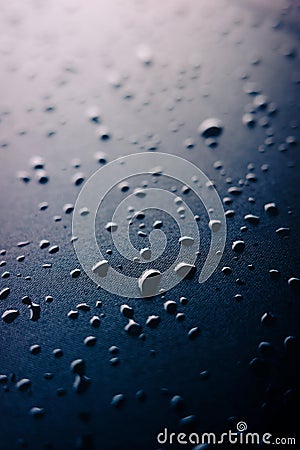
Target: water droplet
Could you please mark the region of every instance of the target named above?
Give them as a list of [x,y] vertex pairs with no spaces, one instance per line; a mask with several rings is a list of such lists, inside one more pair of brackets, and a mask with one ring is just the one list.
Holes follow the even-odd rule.
[[188,337],[192,340],[196,338],[201,332],[200,328],[198,327],[195,327],[191,328],[188,332]]
[[267,107],[268,101],[267,97],[265,95],[259,94],[261,95],[256,95],[253,100],[253,105],[259,109],[265,109]]
[[6,279],[10,277],[10,272],[6,271],[2,273],[1,277],[4,279]]
[[184,417],[180,419],[180,426],[185,429],[189,429],[195,426],[196,422],[196,416],[194,415],[191,415]]
[[80,172],[76,173],[72,176],[72,182],[75,186],[79,186],[83,183],[85,178],[83,174]]
[[180,296],[180,304],[184,306],[188,304],[188,299],[186,297],[182,296],[181,298]]
[[298,350],[297,349],[297,341],[295,337],[293,336],[287,336],[284,340],[284,345],[285,349],[289,352]]
[[92,272],[99,276],[100,277],[105,277],[107,274],[109,268],[109,264],[107,260],[102,260],[95,264],[92,268]]
[[116,366],[120,364],[120,360],[119,357],[114,357],[110,359],[110,363],[112,366]]
[[99,316],[94,315],[90,320],[90,324],[94,327],[96,328],[99,327],[101,322],[100,323],[100,319]]
[[29,305],[30,313],[30,318],[32,321],[36,321],[39,320],[40,316],[41,309],[39,304],[33,303],[33,302]]
[[81,304],[77,304],[76,307],[78,310],[85,311],[90,311],[91,308],[90,307],[87,303],[79,303]]
[[98,123],[100,122],[100,116],[101,116],[99,108],[96,106],[91,106],[93,107],[89,107],[86,112],[86,115],[89,120],[93,122]]
[[286,227],[281,227],[277,229],[276,232],[279,236],[288,237],[290,234],[290,228]]
[[117,346],[113,345],[114,346],[109,347],[109,352],[113,355],[115,355],[119,353],[119,348]]
[[255,126],[256,122],[255,116],[253,114],[249,113],[245,113],[242,117],[242,123],[250,128],[253,128]]
[[88,208],[87,207],[83,207],[79,209],[79,214],[82,216],[87,216],[90,212]]
[[278,213],[278,209],[275,203],[273,202],[269,203],[268,203],[264,205],[264,209],[265,211],[266,212],[271,215],[277,215]]
[[268,326],[274,323],[275,318],[273,314],[269,312],[265,312],[261,317],[261,323],[264,325]]
[[140,333],[142,328],[141,325],[136,322],[132,319],[129,319],[129,320],[125,327],[124,326],[124,330],[130,334],[135,335],[141,334]]
[[155,315],[149,315],[146,321],[146,325],[150,327],[151,328],[155,328],[159,325],[160,321],[161,320],[159,316]]
[[94,157],[99,164],[106,164],[108,160],[107,155],[105,152],[99,151],[94,154]]
[[45,414],[45,409],[43,408],[37,407],[33,407],[29,410],[29,414],[33,417],[37,419],[42,418]]
[[87,336],[84,340],[84,344],[89,347],[91,347],[95,345],[97,340],[98,339],[94,336]]
[[98,127],[97,131],[97,135],[99,139],[103,140],[107,140],[110,139],[110,134],[109,130],[107,126],[101,125],[103,126]]
[[156,220],[153,224],[153,228],[158,229],[162,227],[163,226],[163,222],[160,220]]
[[273,352],[273,347],[271,343],[265,341],[261,341],[258,347],[258,348],[262,355],[265,356],[270,356]]
[[187,276],[190,273],[191,276],[195,271],[196,269],[195,265],[183,262],[179,262],[174,269],[175,273],[179,276],[183,278]]
[[231,186],[233,187],[228,188],[228,193],[232,195],[236,196],[240,195],[243,191],[242,188],[235,186]]
[[169,314],[173,314],[175,313],[177,309],[177,305],[175,301],[169,300],[164,303],[164,307],[165,311],[169,313]]
[[259,218],[258,216],[252,214],[248,214],[244,216],[244,220],[245,220],[251,224],[256,225],[258,224],[260,219]]
[[85,371],[85,366],[86,368],[85,361],[82,359],[76,359],[72,361],[70,365],[70,369],[72,372],[81,376],[82,375],[84,375]]
[[300,279],[295,277],[292,277],[288,279],[288,284],[291,289],[295,289],[295,290],[300,288]]
[[200,125],[198,129],[199,134],[206,138],[219,136],[222,133],[223,129],[223,124],[220,119],[214,118],[211,118],[204,120]]
[[275,280],[279,279],[281,274],[279,273],[281,272],[275,269],[270,269],[272,270],[269,270],[270,277]]
[[0,300],[6,299],[10,293],[10,288],[8,287],[4,288],[0,291]]
[[211,373],[207,370],[203,370],[205,371],[200,372],[200,378],[205,379],[209,378],[210,374]]
[[16,388],[21,391],[23,392],[30,389],[31,385],[32,384],[30,379],[26,378],[24,378],[20,380],[16,383]]
[[188,149],[190,149],[194,147],[195,145],[194,139],[190,138],[187,138],[184,142],[184,146]]
[[56,391],[56,395],[60,397],[64,396],[65,394],[66,396],[66,389],[64,388],[57,388]]
[[138,284],[141,294],[145,297],[152,296],[157,294],[159,283],[160,285],[161,277],[161,273],[157,270],[153,269],[149,269],[142,273],[142,274],[138,280]]
[[72,278],[77,278],[79,277],[81,273],[80,269],[76,268],[77,269],[73,269],[70,273],[70,274]]
[[226,275],[230,275],[232,273],[232,269],[230,267],[226,266],[222,268],[222,273],[224,273]]
[[181,312],[178,312],[176,315],[176,320],[179,322],[181,322],[185,320],[185,314]]
[[8,379],[7,375],[3,374],[0,374],[0,384],[4,384],[8,383]]
[[74,205],[72,204],[68,203],[63,206],[63,211],[67,214],[68,214],[72,213],[74,209]]
[[48,207],[48,203],[46,202],[41,202],[40,204],[39,202],[39,206],[38,204],[40,210],[43,211],[47,209]]
[[142,389],[141,389],[137,391],[135,395],[137,399],[141,401],[145,400],[146,396],[146,394],[144,390]]
[[29,173],[25,171],[18,171],[17,174],[17,178],[25,183],[28,183],[31,179],[31,177]]
[[40,156],[33,156],[30,160],[30,164],[33,169],[44,169],[45,162],[43,158]]
[[136,53],[137,57],[143,64],[148,65],[152,64],[153,60],[153,55],[151,49],[146,45],[140,45],[137,49]]
[[112,398],[111,403],[111,405],[117,408],[121,407],[124,403],[125,402],[125,398],[124,394],[120,393],[121,394],[117,394]]
[[187,246],[188,247],[193,245],[194,243],[194,238],[187,236],[183,236],[179,238],[179,244],[180,242],[183,246]]
[[175,395],[171,398],[170,402],[170,406],[174,409],[177,410],[181,410],[183,408],[184,404],[183,398],[179,395]]
[[236,240],[238,241],[234,241],[232,245],[232,250],[237,253],[242,253],[244,251],[245,247],[245,242],[241,240]]
[[147,260],[151,259],[151,250],[148,248],[144,248],[140,250],[140,254],[143,259]]
[[47,248],[50,244],[51,243],[47,240],[44,239],[40,241],[39,245],[41,249],[43,249]]
[[63,356],[63,352],[62,349],[58,348],[56,350],[55,348],[52,352],[53,356],[57,358],[59,358]]
[[11,310],[6,310],[2,315],[1,317],[3,321],[9,324],[13,322],[19,315],[20,314],[18,310],[14,309],[9,309]]
[[118,227],[117,223],[113,222],[109,222],[105,225],[105,229],[110,232],[114,232],[116,231]]
[[220,230],[222,223],[221,225],[221,221],[217,220],[210,220],[208,225],[211,230],[211,231],[215,232],[219,231],[219,228]]
[[250,95],[252,95],[259,94],[261,90],[255,82],[246,82],[244,85],[243,90],[244,88],[244,92]]
[[79,312],[74,310],[70,310],[67,315],[68,318],[73,319],[77,319],[79,315]]
[[39,170],[36,170],[35,176],[37,180],[40,184],[45,184],[49,181],[49,177],[46,171],[42,169],[37,169]]
[[17,246],[19,247],[23,247],[29,245],[30,243],[30,241],[22,241],[18,242]]
[[76,375],[73,383],[73,387],[74,391],[78,394],[81,394],[85,392],[89,388],[90,382],[90,378],[89,378],[84,375],[80,376],[81,375]]
[[40,353],[41,351],[41,346],[37,344],[35,344],[29,347],[31,348],[29,349],[31,354],[36,355]]
[[265,361],[261,358],[256,357],[252,359],[249,364],[250,369],[254,372],[255,375],[262,377],[266,375],[267,373],[267,366]]
[[133,310],[130,306],[126,304],[122,304],[120,307],[120,311],[123,316],[127,318],[133,318],[134,311]]
[[59,251],[59,247],[58,245],[54,245],[50,247],[48,251],[50,255],[51,254],[54,254],[58,252]]

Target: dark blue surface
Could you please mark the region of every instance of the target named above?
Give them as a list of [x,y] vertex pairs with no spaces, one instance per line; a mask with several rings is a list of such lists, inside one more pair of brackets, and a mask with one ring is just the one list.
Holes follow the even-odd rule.
[[[10,278],[0,280],[0,289],[10,286],[11,294],[0,302],[0,316],[7,309],[19,309],[20,315],[11,325],[0,320],[0,374],[8,375],[9,381],[0,386],[0,450],[11,450],[19,448],[64,450],[76,448],[149,450],[160,448],[155,436],[165,427],[174,432],[180,431],[180,418],[196,414],[196,432],[219,432],[234,427],[239,420],[246,421],[250,431],[272,433],[276,436],[295,436],[297,424],[292,405],[298,404],[298,350],[285,351],[284,340],[289,335],[299,338],[299,291],[290,289],[287,279],[300,276],[299,227],[299,144],[286,144],[286,152],[277,148],[293,135],[299,143],[299,1],[133,2],[128,0],[109,3],[33,2],[27,6],[17,1],[1,5],[1,65],[0,182],[1,204],[0,248],[6,249],[0,274],[9,270]],[[199,285],[196,279],[183,281],[168,293],[165,298],[175,300],[186,317],[181,323],[164,311],[161,296],[146,300],[120,298],[100,289],[83,273],[76,279],[70,278],[70,271],[80,266],[71,243],[71,216],[63,213],[63,204],[75,202],[80,189],[72,184],[71,176],[82,171],[86,178],[100,167],[93,155],[98,149],[106,153],[109,161],[127,154],[148,150],[158,140],[157,150],[178,155],[196,164],[215,184],[221,198],[228,196],[227,189],[246,179],[248,163],[253,163],[257,181],[245,183],[242,193],[226,209],[235,209],[235,217],[227,219],[228,231],[226,248],[220,266],[206,283]],[[269,117],[274,143],[259,151],[271,131],[257,123],[252,130],[241,123],[245,107],[253,102],[253,97],[244,92],[245,83],[256,82],[268,99],[278,105],[278,113]],[[220,118],[225,126],[216,148],[209,148],[197,132],[200,121],[211,116]],[[70,362],[83,357],[91,383],[84,395],[74,392]],[[146,341],[130,336],[123,330],[127,321],[118,310],[124,302],[133,307],[135,319],[142,325]],[[268,373],[258,377],[248,366],[253,357],[263,357],[257,347],[261,341],[269,341],[274,347],[273,355],[264,358]],[[102,121],[111,130],[111,138],[105,142],[97,139],[97,125],[87,120],[86,111],[94,104],[100,108]],[[49,182],[43,185],[36,181],[29,159],[35,155],[44,156]],[[147,67],[136,58],[136,49],[143,42],[153,50],[153,62]],[[41,306],[41,318],[33,323],[28,309],[21,299],[25,294]],[[101,219],[105,223],[124,194],[113,192]],[[89,312],[80,311],[77,320],[67,318],[67,313],[82,301],[92,306]],[[52,255],[38,247],[42,238],[60,246],[59,253]],[[112,366],[108,349],[112,344],[120,347],[120,365]],[[237,259],[231,249],[232,241],[245,240],[246,249]],[[171,218],[165,220],[165,232],[174,243],[178,237]],[[160,315],[162,322],[153,331],[144,324],[150,314]],[[22,377],[32,380],[31,392],[20,392],[15,385]],[[181,411],[173,411],[169,402],[173,395],[183,396],[184,405]],[[124,404],[119,410],[110,405],[111,399],[117,392],[126,395]],[[264,204],[275,201],[280,213],[273,218],[264,211]],[[108,82],[110,72],[121,74],[122,86],[114,89]],[[260,225],[246,224],[243,216],[250,213],[260,216]],[[45,408],[45,416],[36,420],[28,411],[35,406]],[[261,324],[261,316],[268,310],[276,317],[268,327]],[[26,184],[16,178],[19,170],[27,170],[33,179]],[[189,194],[184,198],[196,214],[200,211],[198,202]],[[194,341],[188,338],[188,329],[198,325],[202,332]],[[95,347],[84,346],[83,341],[88,334],[98,337]],[[98,329],[89,324],[90,317],[105,314]],[[286,239],[275,232],[279,227],[290,227],[290,236]],[[204,251],[208,248],[209,234],[200,226]],[[33,356],[28,349],[35,343],[41,346],[41,353]],[[274,281],[268,272],[272,269],[280,270],[280,278]],[[224,174],[212,166],[217,159],[223,162]],[[192,149],[185,148],[184,141],[190,137],[196,142]],[[142,388],[147,395],[144,401],[137,399],[135,393]],[[55,347],[64,350],[61,359],[51,355]],[[47,211],[40,211],[38,205],[42,200],[50,203]],[[230,266],[233,274],[226,276],[221,272],[222,266]],[[81,168],[72,168],[73,157],[81,160]],[[66,388],[66,396],[57,397],[56,388]],[[18,249],[17,242],[29,240],[31,245]],[[179,305],[181,295],[190,301],[186,306]],[[45,303],[46,294],[55,297],[52,303]],[[259,118],[268,115],[264,110],[254,113]],[[199,374],[209,370],[209,378],[203,379]],[[53,379],[45,380],[44,373],[53,373]],[[23,254],[26,260],[17,263],[16,257]],[[55,215],[62,215],[60,223],[53,220]],[[102,301],[102,308],[95,307],[97,299]],[[263,164],[269,164],[268,172],[261,169]],[[41,266],[49,262],[53,267],[46,269]],[[166,257],[172,259],[173,245]],[[88,436],[85,444],[79,443],[83,436]],[[246,232],[239,231],[243,225],[249,226]],[[245,284],[240,286],[235,281],[240,278]],[[132,183],[131,190],[138,185],[140,180]],[[241,302],[233,297],[242,294]]]

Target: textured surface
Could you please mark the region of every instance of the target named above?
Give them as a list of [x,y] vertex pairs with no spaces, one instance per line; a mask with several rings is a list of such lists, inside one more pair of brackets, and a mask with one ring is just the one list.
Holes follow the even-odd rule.
[[[0,373],[9,377],[0,384],[0,449],[7,450],[25,447],[31,449],[158,449],[156,435],[166,426],[172,431],[180,431],[180,418],[195,414],[197,433],[234,429],[238,420],[246,421],[250,430],[293,436],[296,428],[290,408],[296,399],[298,349],[284,349],[284,338],[297,335],[299,330],[299,290],[289,288],[288,279],[299,276],[299,91],[300,75],[299,52],[299,1],[190,1],[136,2],[127,0],[112,2],[33,1],[1,3],[0,196],[1,216],[0,239],[2,274],[8,270],[10,277],[0,279],[0,290],[10,287],[10,294],[0,301],[0,316],[8,309],[19,309],[20,315],[10,324],[0,320]],[[87,179],[99,166],[93,154],[98,151],[106,152],[108,162],[127,154],[155,149],[183,157],[200,167],[215,184],[221,198],[232,197],[233,203],[224,207],[235,211],[234,217],[229,217],[226,249],[219,267],[205,284],[199,285],[196,279],[185,280],[168,293],[166,298],[177,303],[177,310],[186,314],[182,323],[165,311],[160,295],[149,300],[119,298],[97,288],[85,274],[73,279],[69,271],[80,267],[71,242],[71,214],[64,214],[63,205],[75,202],[80,189],[71,181],[74,173],[82,172]],[[254,96],[246,93],[248,82],[255,82],[268,101],[277,103],[277,114],[254,107],[256,124],[252,129],[242,123],[243,114],[252,110]],[[222,119],[224,130],[215,148],[210,148],[196,131],[201,121],[210,117]],[[79,394],[73,390],[74,375],[70,370],[70,362],[83,357],[91,382],[86,392]],[[126,194],[115,189],[99,217],[99,242],[109,244],[103,228],[117,205]],[[145,342],[124,332],[127,320],[119,311],[123,302],[130,305],[146,336]],[[147,227],[156,219],[164,220],[164,230],[170,240],[165,262],[173,258],[176,229],[172,220],[155,212],[144,220]],[[101,123],[108,127],[111,135],[106,141],[98,138],[96,124],[89,120],[87,113],[93,106],[100,107]],[[35,155],[43,156],[49,181],[43,185],[37,181],[29,159]],[[21,300],[26,294],[41,307],[40,319],[30,320],[30,310]],[[267,371],[258,377],[248,365],[255,357],[263,358]],[[138,57],[140,44],[150,47],[153,55],[151,64],[144,64]],[[90,304],[90,311],[80,311],[77,320],[68,319],[67,313],[81,303]],[[245,250],[237,259],[230,246],[237,239],[245,240]],[[38,247],[43,238],[60,247],[53,255]],[[260,341],[270,342],[274,348],[271,356],[264,356],[258,348]],[[160,315],[161,321],[155,330],[145,325],[148,315]],[[120,364],[111,365],[109,347],[118,345]],[[183,408],[178,411],[171,408],[170,400],[175,394],[183,397]],[[196,214],[203,211],[192,195],[186,194],[185,200]],[[275,201],[279,212],[276,217],[264,212],[264,204]],[[126,401],[119,409],[111,405],[112,396],[123,393]],[[31,380],[31,388],[23,392],[15,385],[23,377]],[[268,310],[276,317],[269,326],[261,324],[261,316]],[[209,232],[199,222],[204,251],[208,248]],[[32,407],[45,408],[45,414],[39,420],[28,413]],[[243,217],[250,213],[261,217],[258,226],[247,223]],[[188,331],[197,325],[202,332],[194,341],[188,338]],[[88,320],[103,313],[99,328],[92,327]],[[31,179],[27,184],[18,179],[18,171],[27,171]],[[94,347],[84,345],[83,340],[90,335],[98,337]],[[242,192],[239,196],[228,195],[228,188],[240,185]],[[280,227],[291,228],[288,238],[275,233]],[[35,344],[42,346],[39,354],[31,354],[30,347]],[[57,348],[63,349],[63,356],[57,359],[51,352]],[[281,272],[275,281],[268,272],[274,268]],[[245,181],[249,171],[256,174],[257,181]],[[142,401],[135,396],[142,388],[147,397]],[[48,202],[49,208],[41,212],[39,202]],[[232,273],[226,276],[221,270],[225,266],[231,267]],[[179,304],[181,295],[190,300],[186,306]],[[188,149],[184,141],[190,137],[195,145]],[[130,182],[130,189],[140,185],[141,179]],[[20,248],[17,242],[29,240],[30,244]],[[74,158],[80,158],[80,168],[74,168]],[[57,395],[58,387],[67,390],[64,396]],[[222,170],[213,167],[216,161],[222,161]],[[205,369],[210,373],[207,379],[199,376]],[[111,86],[111,79],[119,81],[120,87]],[[53,379],[45,379],[45,373],[53,373]],[[47,295],[54,296],[52,303],[45,300]],[[44,263],[52,263],[52,268],[42,268]],[[15,260],[25,254],[25,261]]]

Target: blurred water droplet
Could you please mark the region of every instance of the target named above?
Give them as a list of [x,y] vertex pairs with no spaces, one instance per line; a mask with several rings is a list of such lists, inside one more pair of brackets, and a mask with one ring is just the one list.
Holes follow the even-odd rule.
[[124,403],[125,402],[125,398],[124,394],[123,394],[119,393],[121,394],[117,394],[112,398],[111,403],[111,405],[117,408],[121,407]]
[[196,338],[201,332],[200,328],[198,327],[195,327],[191,328],[188,332],[188,337],[192,340]]
[[220,119],[214,118],[211,118],[204,120],[200,125],[198,129],[199,134],[206,138],[219,136],[222,133],[223,129],[223,124]]

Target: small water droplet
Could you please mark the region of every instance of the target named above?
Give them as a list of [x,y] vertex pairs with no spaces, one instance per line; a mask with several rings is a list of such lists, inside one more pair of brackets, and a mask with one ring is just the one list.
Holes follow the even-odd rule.
[[125,402],[125,398],[124,394],[121,393],[119,394],[114,395],[111,401],[111,405],[117,408],[121,407],[124,403]]

